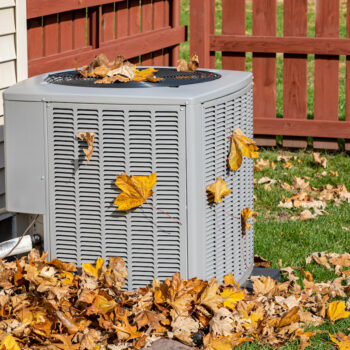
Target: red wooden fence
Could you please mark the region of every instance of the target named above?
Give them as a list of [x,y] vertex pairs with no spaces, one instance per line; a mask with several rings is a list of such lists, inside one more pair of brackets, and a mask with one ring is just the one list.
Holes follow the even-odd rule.
[[[252,12],[253,36],[245,35],[246,27],[246,0],[222,0],[222,35],[215,35],[214,29],[215,13],[215,0],[191,0],[190,18],[191,36],[191,52],[196,52],[199,56],[201,66],[215,68],[214,51],[222,51],[222,63],[223,69],[245,70],[245,52],[253,52],[254,96],[254,129],[258,143],[262,145],[274,145],[276,141],[275,135],[283,135],[283,146],[306,147],[306,136],[314,137],[314,148],[338,149],[338,138],[350,138],[350,38],[350,0],[347,0],[347,39],[339,39],[339,0],[316,0],[316,10],[315,37],[307,37],[307,10],[308,0],[284,0],[284,37],[276,37],[276,8],[277,0],[252,0]],[[283,101],[284,109],[283,118],[276,118],[276,53],[284,53],[283,81],[284,87]],[[339,121],[339,55],[347,55],[346,100],[346,121]],[[314,89],[314,120],[307,120],[307,54],[315,54]],[[350,142],[346,139],[346,149],[350,150]]]
[[31,76],[46,72],[74,67],[88,64],[97,53],[104,53],[111,59],[121,54],[135,63],[143,65],[175,65],[179,57],[179,44],[186,40],[185,26],[180,26],[180,0],[53,0],[27,0],[28,51],[29,67],[29,75]]

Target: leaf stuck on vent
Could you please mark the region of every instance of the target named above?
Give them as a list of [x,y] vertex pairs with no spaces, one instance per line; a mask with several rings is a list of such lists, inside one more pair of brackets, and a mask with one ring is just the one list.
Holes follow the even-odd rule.
[[85,154],[87,162],[89,162],[93,154],[93,152],[96,148],[97,147],[93,147],[93,145],[96,134],[93,132],[85,131],[87,132],[78,132],[75,136],[81,140],[86,141],[88,148],[83,150]]

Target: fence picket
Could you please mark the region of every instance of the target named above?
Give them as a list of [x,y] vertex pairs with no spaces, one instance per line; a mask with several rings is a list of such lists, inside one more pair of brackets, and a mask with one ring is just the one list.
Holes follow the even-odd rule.
[[58,51],[63,52],[68,51],[73,49],[73,25],[72,18],[73,20],[72,13],[70,12],[65,12],[59,15],[60,22],[59,20],[59,42],[60,50]]
[[[263,119],[270,118],[276,118],[276,54],[266,53],[253,53],[254,94],[254,117]],[[277,8],[276,0],[253,0],[253,35],[257,35],[276,36],[276,30]],[[259,135],[255,138],[258,145],[271,146],[276,145],[276,139],[274,136],[264,135]]]
[[126,2],[116,3],[116,25],[115,23],[116,28],[116,32],[115,36],[117,39],[128,36],[128,11],[127,2],[125,1]]
[[[339,95],[339,56],[315,55],[315,61],[314,112],[314,120],[329,120],[338,121],[339,103],[338,99]],[[340,7],[339,0],[318,0],[316,3],[316,18],[315,29],[316,37],[339,38],[339,13]],[[314,138],[314,148],[338,149],[338,144],[337,140],[331,139],[322,139]]]
[[[173,0],[172,3],[171,12],[172,24],[171,22],[172,27],[176,27],[180,26],[180,7],[181,5],[180,0]],[[170,65],[175,66],[176,66],[178,61],[180,57],[180,45],[177,45],[172,48],[171,55],[171,62],[169,62]]]
[[43,34],[41,22],[41,18],[36,18],[28,20],[28,59],[30,60],[42,57],[43,55]]
[[112,2],[111,4],[103,5],[102,8],[102,12],[101,33],[101,41],[103,42],[107,42],[115,39],[115,18],[114,5]]
[[55,54],[59,52],[59,31],[58,16],[56,15],[48,15],[50,16],[45,16],[43,21],[44,25],[44,55],[47,56]]
[[[153,29],[158,29],[163,27],[164,25],[164,2],[160,0],[153,0]],[[159,66],[163,65],[162,50],[158,50],[153,53],[153,65],[155,66]]]
[[[283,118],[290,119],[307,119],[307,55],[287,54],[284,55],[283,78],[284,97],[283,100]],[[307,36],[307,0],[284,0],[284,37],[293,36],[302,37]],[[297,137],[291,137],[285,136],[283,139],[283,147],[290,147],[303,148],[307,146],[307,142],[305,138]]]
[[[246,0],[237,0],[233,1],[229,0],[223,0],[222,5],[222,34],[231,34],[244,35],[245,33],[246,2]],[[245,52],[238,53],[226,52],[222,52],[222,65],[223,69],[240,70],[245,70]]]
[[[152,30],[152,0],[142,0],[141,5],[141,32],[147,32]],[[141,64],[145,66],[151,66],[152,64],[152,55],[153,54],[149,53],[141,56]]]
[[84,9],[82,10],[74,11],[73,28],[73,47],[76,49],[86,47],[87,40],[86,39],[86,10]]
[[[350,121],[350,56],[346,56],[346,112],[345,119],[346,121]],[[347,0],[347,38],[350,38],[350,0]],[[349,139],[345,139],[345,149],[346,151],[350,151],[350,137]]]

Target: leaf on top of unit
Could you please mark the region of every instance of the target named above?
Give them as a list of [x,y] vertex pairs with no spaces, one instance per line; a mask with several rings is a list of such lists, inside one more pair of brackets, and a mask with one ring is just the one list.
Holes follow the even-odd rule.
[[197,54],[193,54],[191,57],[189,62],[183,59],[180,59],[177,63],[177,71],[180,72],[194,72],[198,69],[199,65],[199,59]]
[[116,186],[120,188],[123,192],[118,195],[114,202],[114,204],[118,206],[118,210],[129,210],[137,207],[145,203],[145,202],[153,193],[152,189],[155,185],[157,180],[156,172],[148,176],[129,176],[124,173],[121,175],[117,176],[115,183]]
[[87,149],[83,149],[84,153],[85,153],[87,162],[89,162],[93,154],[93,152],[96,148],[97,147],[93,147],[93,145],[96,134],[93,132],[85,131],[87,132],[78,132],[76,135],[77,138],[86,142],[88,146],[88,148]]
[[249,139],[242,131],[239,127],[232,132],[231,138],[230,153],[228,159],[228,164],[230,169],[234,170],[238,170],[242,164],[242,157],[244,156],[248,158],[258,158],[258,148],[253,140]]
[[228,188],[226,183],[221,177],[217,177],[217,178],[216,182],[211,184],[206,187],[206,190],[212,194],[214,198],[214,202],[217,203],[221,202],[222,201],[222,197],[224,197],[231,193],[232,191]]

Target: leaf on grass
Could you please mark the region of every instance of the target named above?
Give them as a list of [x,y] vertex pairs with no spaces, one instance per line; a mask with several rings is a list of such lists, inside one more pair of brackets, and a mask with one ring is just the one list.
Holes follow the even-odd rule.
[[320,153],[316,152],[313,152],[312,155],[313,159],[315,164],[320,165],[324,168],[328,167],[327,166],[327,158],[325,157],[321,157]]
[[129,210],[133,208],[138,207],[144,203],[153,193],[152,189],[155,185],[157,180],[156,172],[148,176],[133,176],[129,177],[126,173],[118,176],[115,182],[115,185],[120,188],[123,192],[116,197],[114,204],[118,206],[118,210]]
[[236,128],[232,133],[231,137],[230,153],[228,159],[228,164],[229,168],[235,171],[239,169],[242,164],[242,157],[244,156],[248,158],[258,158],[258,148],[253,140],[250,139],[244,134],[240,128]]
[[85,154],[87,162],[89,162],[93,154],[93,152],[96,148],[97,147],[93,147],[93,145],[96,134],[93,132],[85,131],[87,132],[78,132],[76,135],[77,138],[86,142],[88,146],[88,148],[83,150]]
[[327,311],[327,315],[328,317],[331,321],[333,323],[338,320],[347,318],[350,316],[350,312],[346,311],[345,312],[346,306],[344,301],[334,301],[330,303]]
[[245,236],[247,232],[247,230],[251,228],[251,224],[248,223],[248,219],[254,217],[258,215],[259,214],[255,212],[250,210],[250,208],[246,208],[241,211],[241,219],[242,231]]
[[214,202],[217,203],[221,202],[222,201],[222,197],[224,197],[231,193],[232,191],[229,189],[228,188],[226,183],[221,177],[217,177],[217,179],[215,183],[211,184],[206,187],[206,190],[212,194],[214,198]]
[[215,337],[210,338],[210,339],[205,349],[208,350],[231,350],[236,347],[246,342],[250,342],[254,340],[253,338],[249,337],[241,337],[242,333],[236,333],[231,335],[217,338]]
[[334,335],[330,334],[329,335],[331,341],[337,345],[339,350],[350,350],[350,335],[348,336],[340,332],[338,332],[338,333]]
[[180,59],[177,64],[177,71],[180,72],[194,72],[198,69],[199,65],[199,59],[197,55],[195,54],[194,53],[191,57],[189,62],[183,59]]

